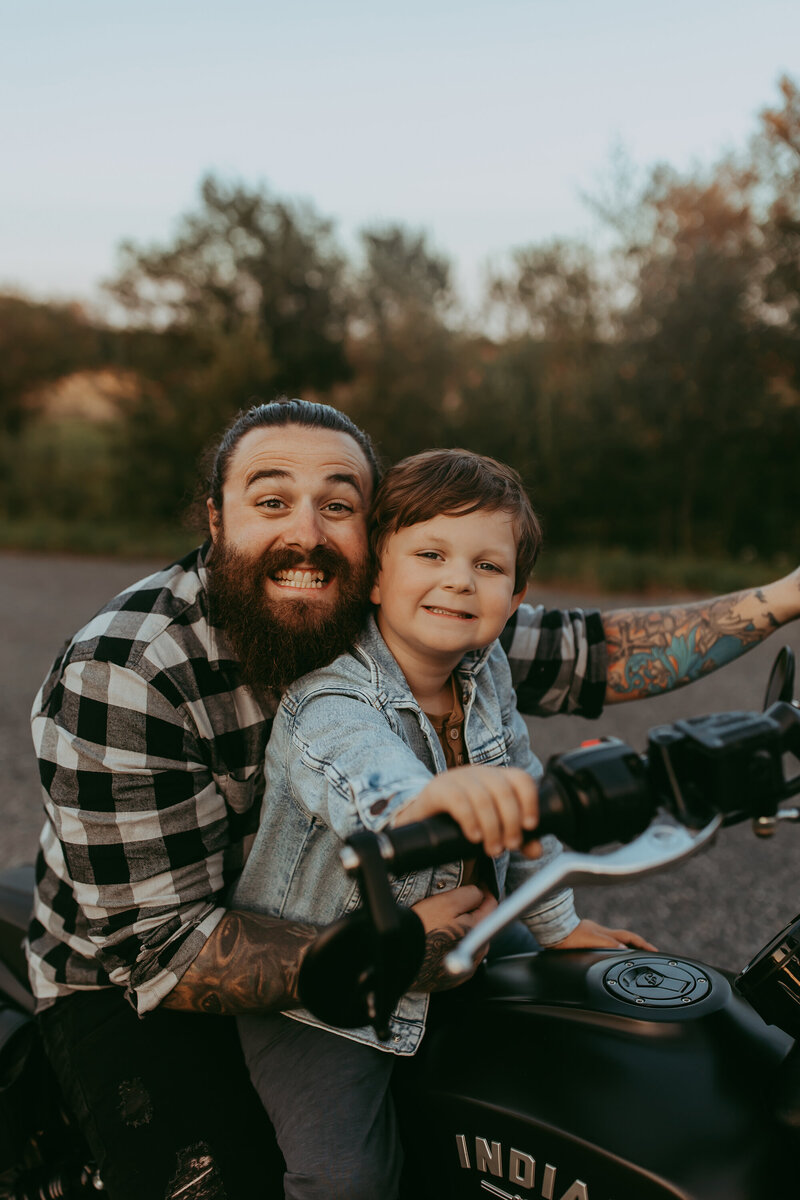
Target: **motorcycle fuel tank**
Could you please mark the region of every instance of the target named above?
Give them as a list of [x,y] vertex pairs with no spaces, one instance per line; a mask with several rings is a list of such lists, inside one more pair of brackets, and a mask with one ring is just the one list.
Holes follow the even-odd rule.
[[407,1159],[403,1196],[515,1200],[760,1200],[795,1193],[781,1190],[780,1173],[789,1153],[769,1107],[778,1068],[792,1043],[786,1035],[767,1025],[734,993],[725,975],[689,959],[644,952],[567,951],[500,959],[465,987],[437,997],[421,1052],[396,1072]]

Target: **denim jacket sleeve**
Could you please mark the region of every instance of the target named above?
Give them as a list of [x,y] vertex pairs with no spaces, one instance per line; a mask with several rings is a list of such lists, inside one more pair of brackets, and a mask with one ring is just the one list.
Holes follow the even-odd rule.
[[[554,945],[575,929],[579,921],[574,905],[574,896],[571,888],[565,888],[544,897],[535,908],[523,915],[522,919],[543,947]],[[516,707],[516,699],[512,690],[510,704],[503,714],[504,732],[508,748],[509,766],[519,767],[538,779],[542,774],[542,765],[532,751],[526,726]],[[539,859],[531,860],[516,852],[510,853],[506,878],[506,891],[513,891],[562,851],[562,845],[554,835],[544,835],[541,840],[543,853]]]
[[363,829],[377,831],[390,824],[393,818],[434,777],[394,728],[395,716],[379,708],[366,692],[325,689],[305,694],[297,704],[285,698],[279,718],[284,725],[282,739],[285,758],[282,766],[293,802],[343,838]]

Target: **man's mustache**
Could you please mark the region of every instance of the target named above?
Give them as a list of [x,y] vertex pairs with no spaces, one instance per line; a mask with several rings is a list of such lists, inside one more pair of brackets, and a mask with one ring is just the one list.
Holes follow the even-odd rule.
[[309,551],[305,552],[288,547],[271,548],[263,552],[258,561],[258,569],[265,575],[271,575],[280,571],[289,570],[300,564],[312,569],[322,571],[330,575],[347,575],[350,571],[350,564],[344,555],[327,545],[320,545]]

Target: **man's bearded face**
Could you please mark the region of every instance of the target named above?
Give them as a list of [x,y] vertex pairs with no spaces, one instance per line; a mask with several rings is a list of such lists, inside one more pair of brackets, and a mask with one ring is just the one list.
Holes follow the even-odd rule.
[[[327,664],[350,646],[361,630],[367,613],[372,572],[368,553],[354,563],[330,545],[321,545],[305,552],[284,546],[265,549],[253,556],[228,544],[221,526],[208,565],[211,621],[223,628],[241,665],[243,680],[257,691],[280,690],[307,672]],[[280,572],[290,570],[302,563],[304,568],[322,571],[338,580],[334,603],[308,599],[275,597],[267,582]]]

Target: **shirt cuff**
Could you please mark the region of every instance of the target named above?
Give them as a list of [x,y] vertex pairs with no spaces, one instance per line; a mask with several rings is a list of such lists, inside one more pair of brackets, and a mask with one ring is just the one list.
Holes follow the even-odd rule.
[[549,897],[543,905],[522,917],[523,922],[534,935],[542,946],[546,947],[555,945],[571,933],[581,923],[574,906],[574,895],[572,889],[568,888],[560,891]]
[[125,986],[125,995],[140,1016],[156,1008],[177,985],[184,974],[194,962],[228,910],[222,907],[215,907],[193,926],[179,930],[178,936],[142,952],[137,963],[126,979],[127,972],[110,972],[109,977],[112,982]]

